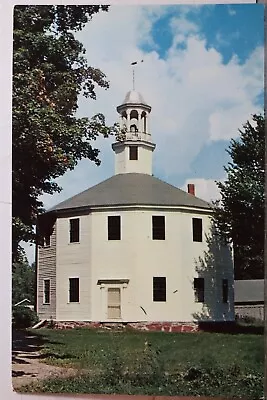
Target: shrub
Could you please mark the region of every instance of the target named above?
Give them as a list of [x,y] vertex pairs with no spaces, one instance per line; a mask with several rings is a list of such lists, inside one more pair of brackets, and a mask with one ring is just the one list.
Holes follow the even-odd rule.
[[37,323],[39,319],[36,312],[27,307],[23,306],[17,306],[13,308],[13,314],[12,312],[13,319],[12,323],[15,329],[24,329],[32,326]]

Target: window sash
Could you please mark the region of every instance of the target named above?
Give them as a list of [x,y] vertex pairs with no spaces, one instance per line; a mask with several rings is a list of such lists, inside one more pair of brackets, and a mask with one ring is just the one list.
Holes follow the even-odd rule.
[[194,288],[195,298],[195,302],[198,302],[203,303],[205,298],[205,289],[204,278],[195,278],[194,281]]
[[74,218],[76,219],[70,219],[70,243],[79,242],[79,223],[79,218]]
[[192,218],[192,222],[193,236],[193,241],[196,242],[202,242],[202,219],[200,218]]
[[153,301],[156,302],[166,302],[166,277],[154,277],[153,280]]
[[43,283],[44,287],[44,298],[43,303],[46,304],[50,304],[50,279],[45,279]]
[[108,216],[108,240],[121,240],[121,221],[120,216]]
[[79,278],[69,278],[69,302],[79,302]]
[[152,236],[153,240],[165,240],[165,217],[163,216],[152,216]]

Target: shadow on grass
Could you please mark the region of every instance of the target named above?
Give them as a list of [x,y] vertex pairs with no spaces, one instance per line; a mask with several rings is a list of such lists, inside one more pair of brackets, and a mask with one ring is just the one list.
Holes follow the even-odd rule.
[[63,359],[73,359],[73,355],[66,354],[62,354],[50,353],[46,352],[48,353],[39,354],[41,355],[35,356],[27,355],[27,359],[36,359],[36,358],[40,360],[49,358],[65,360]]
[[204,322],[200,322],[198,323],[199,327],[200,330],[204,332],[216,333],[235,334],[250,334],[263,335],[264,333],[264,326],[247,325],[239,324],[235,322],[210,322],[206,321]]
[[34,355],[34,353],[40,352],[43,347],[45,343],[62,344],[58,342],[51,341],[44,335],[39,333],[35,334],[29,331],[25,330],[18,330],[12,329],[12,363],[23,364],[29,363],[20,357],[29,359],[32,358],[46,358],[52,355],[47,355],[40,354]]
[[37,374],[30,373],[26,373],[26,372],[22,370],[20,371],[12,371],[12,376],[13,378],[17,377],[28,376],[35,377],[36,375]]

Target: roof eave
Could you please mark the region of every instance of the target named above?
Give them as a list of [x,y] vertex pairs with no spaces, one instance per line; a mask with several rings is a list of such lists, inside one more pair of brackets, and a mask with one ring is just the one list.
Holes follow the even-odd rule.
[[155,205],[147,204],[143,203],[143,204],[138,203],[126,204],[128,203],[114,204],[110,203],[110,204],[89,205],[83,206],[73,207],[58,209],[51,210],[41,215],[47,214],[46,215],[54,213],[58,216],[66,214],[75,213],[80,213],[84,211],[89,212],[95,210],[101,210],[105,209],[105,210],[117,208],[124,208],[128,209],[137,208],[149,209],[153,208],[164,209],[174,209],[190,211],[203,212],[211,214],[213,213],[212,207],[191,206],[183,205],[167,205],[161,204]]

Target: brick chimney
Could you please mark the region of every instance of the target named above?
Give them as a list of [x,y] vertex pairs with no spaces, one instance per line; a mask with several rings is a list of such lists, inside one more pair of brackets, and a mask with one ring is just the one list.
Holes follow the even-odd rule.
[[195,185],[193,184],[189,184],[187,185],[188,187],[188,193],[192,195],[195,195]]

